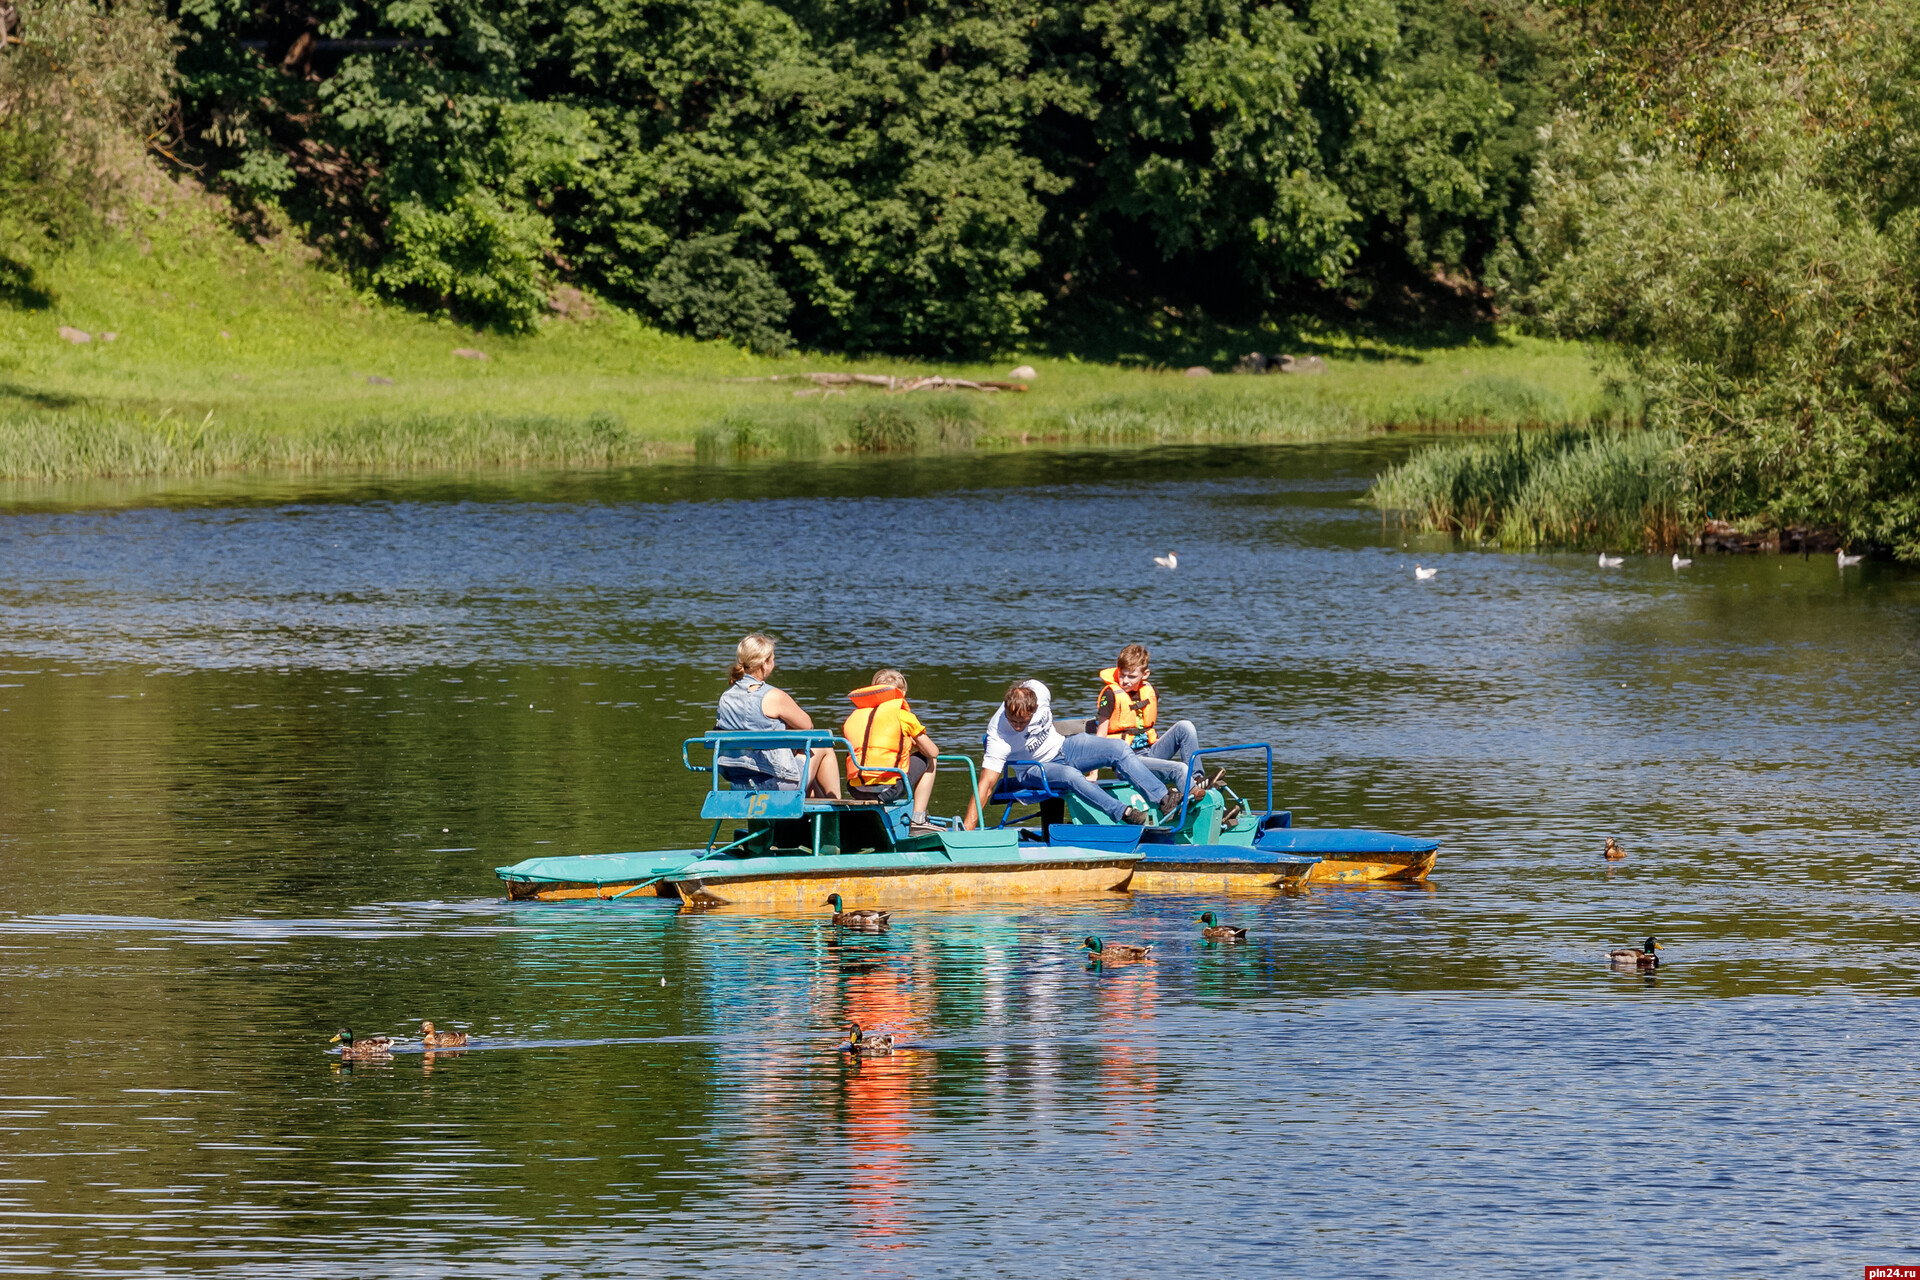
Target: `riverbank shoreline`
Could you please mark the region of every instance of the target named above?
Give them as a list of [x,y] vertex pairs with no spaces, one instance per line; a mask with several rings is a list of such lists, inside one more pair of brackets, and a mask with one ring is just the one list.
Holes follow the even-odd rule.
[[[1353,438],[1388,430],[1468,430],[1629,420],[1638,410],[1612,392],[1580,346],[1505,333],[1395,340],[1319,329],[1215,333],[1200,377],[1124,355],[1106,364],[1046,350],[1013,351],[990,363],[799,354],[771,357],[667,333],[575,291],[530,334],[485,333],[397,307],[355,289],[290,238],[242,241],[200,203],[157,205],[140,225],[98,244],[31,264],[31,285],[0,302],[0,479],[453,469],[502,466],[608,467],[688,455],[708,460],[1073,444],[1248,443]],[[807,372],[1021,382],[1027,391],[915,390],[814,386]],[[1240,357],[1253,350],[1321,357],[1323,373],[1232,373]]]

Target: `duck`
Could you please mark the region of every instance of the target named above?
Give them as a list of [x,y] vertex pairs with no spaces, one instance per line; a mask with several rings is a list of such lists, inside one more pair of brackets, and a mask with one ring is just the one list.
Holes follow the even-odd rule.
[[1603,856],[1607,860],[1624,860],[1627,856],[1626,850],[1617,844],[1616,839],[1610,836],[1606,838]]
[[1214,913],[1209,910],[1198,917],[1199,922],[1203,924],[1201,935],[1204,939],[1219,941],[1240,941],[1246,938],[1248,929],[1219,924]]
[[1610,962],[1617,967],[1645,970],[1658,969],[1660,961],[1655,952],[1663,948],[1654,937],[1649,936],[1641,948],[1624,948],[1612,950],[1610,954]]
[[329,1042],[341,1044],[341,1057],[347,1060],[369,1060],[391,1057],[391,1037],[381,1036],[356,1040],[349,1028],[341,1028]]
[[1691,566],[1693,562],[1691,558],[1684,558],[1676,551],[1672,556],[1671,564],[1673,569],[1677,571]]
[[1840,549],[1836,551],[1837,566],[1842,569],[1860,564],[1863,560],[1863,554],[1849,555],[1844,549]]
[[848,1027],[848,1039],[844,1050],[855,1057],[891,1055],[894,1047],[894,1037],[890,1032],[873,1038],[865,1035],[861,1026],[857,1021],[851,1021]]
[[1425,581],[1433,579],[1438,573],[1438,568],[1427,568],[1416,564],[1414,574],[1416,581]]
[[431,1020],[421,1023],[421,1037],[423,1045],[428,1049],[461,1047],[468,1045],[468,1033],[453,1031],[441,1032],[435,1030],[434,1024]]
[[1153,949],[1153,944],[1105,943],[1099,936],[1087,936],[1082,946],[1091,951],[1096,960],[1112,963],[1132,962],[1147,959]]
[[887,929],[890,923],[890,911],[874,909],[845,910],[841,896],[836,892],[828,897],[824,904],[833,908],[832,923],[837,926],[871,930]]
[[1621,567],[1624,563],[1624,557],[1610,557],[1602,550],[1598,557],[1598,564],[1600,568],[1614,568]]
[[1158,566],[1168,570],[1178,570],[1178,559],[1177,552],[1170,552],[1165,556],[1159,556],[1153,557],[1153,562]]

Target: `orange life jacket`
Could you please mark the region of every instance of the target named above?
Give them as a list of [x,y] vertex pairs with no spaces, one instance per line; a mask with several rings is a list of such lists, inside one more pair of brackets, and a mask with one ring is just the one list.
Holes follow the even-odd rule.
[[1137,740],[1143,737],[1147,746],[1157,741],[1157,695],[1150,681],[1142,682],[1137,691],[1131,694],[1120,685],[1117,666],[1105,669],[1099,673],[1104,686],[1098,708],[1101,717],[1096,728],[1100,735]]
[[864,769],[849,761],[847,776],[850,785],[881,786],[901,781],[899,774],[872,772],[877,768],[904,769],[912,748],[902,729],[901,713],[906,703],[905,692],[888,685],[876,685],[858,689],[847,695],[857,708],[843,724],[843,734],[854,747],[853,755]]

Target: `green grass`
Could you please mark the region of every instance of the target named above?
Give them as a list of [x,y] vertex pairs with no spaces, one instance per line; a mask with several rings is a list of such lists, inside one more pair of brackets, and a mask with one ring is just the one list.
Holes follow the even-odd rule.
[[1677,432],[1599,427],[1513,433],[1495,439],[1442,444],[1426,448],[1379,478],[1369,496],[1376,506],[1402,514],[1419,528],[1493,540],[1511,548],[1556,545],[1664,551],[1682,542],[1680,508],[1685,471]]
[[[774,359],[663,333],[607,306],[587,320],[553,318],[527,336],[480,333],[379,302],[317,266],[291,237],[262,244],[238,238],[210,199],[184,190],[140,209],[112,240],[50,259],[11,254],[0,315],[0,479],[258,471],[451,468],[504,465],[606,466],[659,458],[1006,447],[1034,443],[1316,440],[1398,428],[1477,428],[1612,420],[1630,416],[1576,346],[1518,337],[1427,348],[1320,332],[1307,344],[1330,363],[1326,375],[1189,378],[1178,372],[1014,353],[989,365],[796,355]],[[1002,378],[1021,362],[1038,369],[1030,393],[987,396],[964,392],[796,394],[793,383],[742,380],[818,370]],[[83,347],[59,339],[61,324],[97,335]],[[484,350],[487,361],[455,358],[461,347]],[[1281,345],[1250,331],[1244,345]]]

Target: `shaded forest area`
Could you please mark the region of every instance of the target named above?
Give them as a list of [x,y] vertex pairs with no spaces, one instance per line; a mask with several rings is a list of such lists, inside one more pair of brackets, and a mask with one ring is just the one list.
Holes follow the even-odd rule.
[[166,155],[269,226],[284,217],[331,257],[391,296],[479,323],[522,328],[545,311],[553,285],[571,282],[682,331],[773,349],[786,345],[953,356],[1001,349],[1034,333],[1128,323],[1149,310],[1166,323],[1243,325],[1273,315],[1440,298],[1483,303],[1473,282],[1512,249],[1539,128],[1547,122],[1559,56],[1547,16],[1517,2],[1468,7],[1457,0],[1343,0],[1295,5],[1214,0],[1016,5],[997,0],[766,3],[762,0],[409,0],[377,7],[340,0],[176,0],[172,13],[145,12],[135,0],[18,0],[27,32],[94,9],[103,28],[161,27],[178,51],[167,96],[147,128]]

